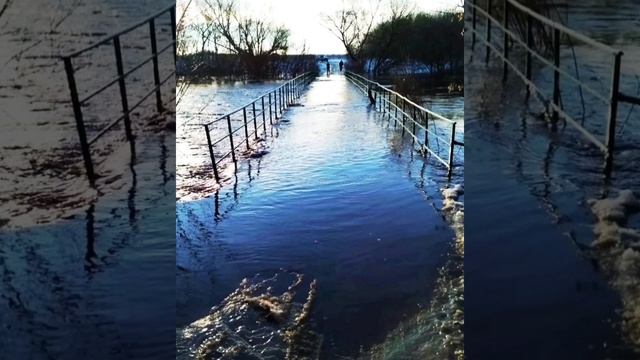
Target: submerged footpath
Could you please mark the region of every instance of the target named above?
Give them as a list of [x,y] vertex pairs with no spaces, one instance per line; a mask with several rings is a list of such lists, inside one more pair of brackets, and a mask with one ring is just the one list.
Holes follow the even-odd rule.
[[[197,357],[215,359],[241,355],[277,358],[378,358],[402,341],[413,346],[401,346],[408,356],[419,354],[445,359],[454,354],[462,357],[462,242],[461,223],[450,225],[463,217],[461,198],[462,187],[447,186],[446,171],[417,154],[408,136],[393,128],[393,123],[369,106],[367,98],[341,75],[315,79],[297,107],[290,108],[278,126],[278,137],[269,142],[269,153],[261,158],[241,160],[235,185],[227,186],[210,198],[177,203],[178,323],[178,348],[180,358]],[[412,338],[397,338],[395,330],[430,311],[427,318],[440,320],[437,327],[424,328],[420,320]],[[460,260],[456,271],[444,271],[455,257]],[[446,202],[440,188],[454,188],[445,192]],[[441,342],[433,341],[441,333]]]
[[[612,178],[603,175],[603,154],[589,143],[569,124],[562,121],[553,123],[540,102],[533,98],[527,101],[524,83],[512,73],[505,81],[494,81],[502,78],[502,64],[494,58],[485,66],[483,48],[476,46],[476,51],[467,53],[465,106],[467,143],[475,150],[468,155],[467,175],[475,181],[465,188],[471,199],[466,226],[474,240],[468,244],[466,304],[468,312],[466,332],[470,335],[466,344],[466,353],[496,358],[523,358],[521,347],[531,348],[526,358],[556,357],[590,359],[636,359],[640,348],[639,284],[637,280],[640,269],[637,230],[640,226],[637,182],[638,147],[637,110],[630,106],[621,106]],[[625,0],[621,7],[601,7],[586,3],[569,9],[569,22],[579,31],[614,44],[631,56],[639,50],[627,35],[638,34],[630,10],[638,6]],[[561,81],[563,108],[579,120],[600,139],[604,138],[608,108],[575,90],[573,85]],[[563,46],[561,52],[562,64],[571,64],[570,73],[575,72],[573,54],[579,54],[581,79],[596,89],[603,89],[602,77],[609,76],[610,61],[590,47],[577,44],[572,48]],[[630,93],[636,82],[634,64],[630,56],[622,70],[621,88]],[[554,72],[534,62],[533,82],[549,90]],[[607,27],[596,26],[606,20]]]
[[[0,55],[0,116],[2,120],[0,135],[0,187],[5,190],[0,194],[0,227],[18,228],[48,223],[78,215],[101,195],[127,186],[125,179],[131,157],[122,122],[90,146],[98,181],[98,190],[91,188],[86,177],[65,69],[61,56],[95,43],[119,29],[124,29],[167,6],[170,2],[112,0],[103,2],[95,2],[30,0],[26,1],[7,1],[0,22],[0,41],[4,45]],[[110,42],[76,58],[73,63],[79,96],[83,98],[113,80],[117,75],[113,47]],[[175,93],[175,81],[168,81],[162,88],[163,101],[170,112],[157,115],[155,99],[149,98],[131,113],[133,135],[140,143],[159,134],[174,136],[175,119],[172,97]],[[123,113],[118,88],[116,83],[83,105],[82,110],[88,138],[92,138]],[[142,27],[121,36],[123,65],[127,71],[149,56],[151,49],[148,26]],[[150,62],[133,72],[126,82],[129,105],[135,104],[153,87],[152,66]],[[170,15],[157,19],[157,41],[160,47],[172,40]],[[159,71],[163,77],[176,68],[172,54],[167,52],[159,57]]]

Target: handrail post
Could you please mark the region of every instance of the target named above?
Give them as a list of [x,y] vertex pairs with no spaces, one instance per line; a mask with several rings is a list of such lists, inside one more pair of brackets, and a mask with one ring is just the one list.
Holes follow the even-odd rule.
[[412,105],[413,111],[412,124],[413,122],[412,132],[414,136],[412,138],[412,144],[415,143],[415,139],[417,138],[416,127],[417,120],[416,117],[416,107]]
[[273,125],[272,114],[272,104],[271,93],[269,93],[268,96],[269,96],[268,100],[269,106],[269,113],[270,125]]
[[405,108],[406,102],[403,98],[402,105],[402,128],[403,126],[402,134],[404,137],[405,129],[405,120],[406,122],[405,113]]
[[254,131],[254,137],[257,141],[258,137],[256,115],[255,100],[252,104],[253,115]]
[[[560,74],[557,68],[559,68],[560,64],[560,38],[561,34],[559,29],[554,29],[553,37],[554,57],[554,64],[556,68],[554,69],[553,98],[553,104],[557,107],[559,106],[560,92]],[[553,122],[557,121],[559,113],[555,107],[553,113]]]
[[396,127],[398,122],[397,116],[398,114],[398,95],[396,94],[394,94],[395,99],[394,102],[394,127]]
[[[527,48],[533,49],[533,37],[532,16],[529,14],[527,14],[526,28],[527,44]],[[531,51],[527,50],[526,53],[526,79],[531,82],[532,76],[532,55]],[[527,83],[526,90],[527,98],[530,93],[530,87]]]
[[472,6],[472,30],[473,28],[472,35],[472,51],[474,50],[476,41],[477,18],[476,11],[476,7],[475,0],[468,0],[471,2]]
[[509,19],[508,21],[509,13],[509,0],[503,0],[504,5],[503,14],[504,19],[503,20],[504,27],[503,36],[503,54],[504,58],[503,65],[503,81],[507,80],[508,70],[508,64],[507,62],[509,54],[509,37],[508,33]]
[[84,161],[88,179],[91,187],[95,189],[95,176],[90,151],[90,147],[87,140],[86,131],[84,124],[81,106],[78,96],[75,80],[74,72],[71,58],[65,56],[63,59],[72,101],[73,110],[80,142],[82,155]]
[[208,146],[209,152],[212,163],[215,180],[219,183],[220,180],[215,159],[213,150],[210,136],[209,125],[204,125],[205,129]]
[[453,169],[454,157],[455,136],[456,130],[456,124],[455,121],[452,125],[452,129],[450,143],[449,155],[448,164],[448,176],[451,177]]
[[265,136],[265,139],[267,135],[266,126],[266,120],[265,107],[264,96],[262,96],[261,99],[262,112],[263,128]]
[[161,113],[164,109],[162,102],[161,95],[160,80],[158,63],[157,44],[156,37],[155,22],[153,18],[149,22],[149,29],[150,33],[151,49],[153,57],[152,61],[153,65],[154,84],[156,88],[155,92],[156,96],[157,112]]
[[246,111],[246,107],[243,107],[243,117],[244,125],[245,137],[246,147],[248,151],[250,149],[249,142],[248,128],[247,121]]
[[486,41],[487,43],[486,48],[485,63],[489,63],[491,49],[489,43],[490,45],[491,39],[491,16],[492,0],[487,0],[488,6],[487,10],[488,16],[487,15],[486,36]]
[[428,135],[428,124],[429,114],[425,112],[425,148],[428,147],[429,142]]
[[119,35],[113,38],[114,42],[114,45],[117,69],[119,79],[118,80],[120,91],[122,108],[124,117],[125,129],[126,137],[130,144],[131,154],[134,159],[135,157],[135,148],[131,126],[129,114],[127,97],[126,88],[126,83],[124,77],[124,73]]
[[229,134],[230,143],[232,159],[233,162],[236,163],[235,148],[233,140],[233,132],[232,128],[230,115],[227,115],[227,122]]
[[622,52],[618,52],[615,56],[613,71],[612,83],[610,99],[609,115],[607,129],[606,147],[607,149],[605,156],[605,173],[608,177],[612,171],[613,163],[613,155],[615,144],[615,136],[617,115],[619,96],[620,67]]
[[176,36],[176,10],[175,3],[174,5],[170,12],[172,31],[172,36],[174,52],[174,62],[177,61],[177,57]]

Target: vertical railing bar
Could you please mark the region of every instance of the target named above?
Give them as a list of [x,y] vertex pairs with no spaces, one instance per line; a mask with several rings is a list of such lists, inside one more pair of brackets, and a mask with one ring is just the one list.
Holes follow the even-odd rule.
[[130,118],[129,114],[125,79],[123,75],[124,73],[121,50],[119,36],[115,36],[113,40],[114,40],[114,45],[116,60],[117,71],[119,77],[118,81],[120,90],[121,101],[122,105],[122,112],[123,110],[126,137],[130,144],[131,154],[134,159],[135,157],[135,148],[131,126]]
[[243,118],[244,124],[245,138],[246,146],[247,150],[250,150],[249,142],[249,138],[247,120],[246,111],[246,107],[243,107]]
[[177,61],[177,57],[176,36],[176,17],[175,10],[176,12],[176,7],[174,6],[172,10],[170,12],[172,31],[172,36],[174,52],[174,62]]
[[454,154],[455,138],[456,128],[456,124],[455,121],[452,125],[452,129],[450,143],[448,165],[448,176],[451,177],[453,169],[454,161]]
[[476,8],[475,0],[470,0],[472,5],[472,27],[473,31],[472,32],[472,52],[475,48],[476,38],[477,21]]
[[256,117],[258,116],[256,115],[255,100],[252,104],[253,115],[254,131],[254,137],[257,141],[258,137],[258,131]]
[[487,9],[488,17],[487,15],[486,32],[486,41],[487,43],[486,48],[485,63],[489,63],[491,49],[489,43],[490,45],[491,39],[491,16],[492,2],[491,0],[487,0],[488,5]]
[[[527,42],[527,46],[529,49],[533,49],[533,37],[532,16],[529,14],[527,14],[527,19],[526,23],[527,28],[526,30]],[[526,56],[526,79],[531,82],[532,76],[532,55],[531,51],[527,49]],[[527,83],[526,91],[528,97],[530,93],[530,88]]]
[[[554,57],[554,64],[556,68],[554,70],[553,93],[553,102],[555,106],[559,106],[560,92],[560,74],[558,70],[560,63],[560,38],[561,34],[559,29],[554,29],[553,37]],[[559,113],[555,107],[553,113],[553,122],[557,121]]]
[[205,129],[208,146],[210,157],[211,158],[214,175],[216,182],[220,183],[220,180],[218,172],[214,154],[211,140],[210,136],[209,125],[204,125]]
[[508,33],[509,27],[509,0],[503,0],[504,7],[503,10],[503,18],[504,16],[503,23],[504,28],[503,35],[503,54],[505,61],[503,61],[503,81],[506,80],[508,73],[508,64],[507,62],[509,54],[509,37]]
[[149,22],[150,39],[151,43],[151,49],[153,58],[152,60],[153,66],[154,84],[156,88],[156,100],[157,110],[159,113],[163,112],[164,108],[162,103],[159,71],[158,62],[157,45],[155,24],[155,20],[153,17]]
[[267,95],[269,96],[268,100],[269,104],[269,113],[270,125],[273,125],[272,114],[272,105],[271,92]]
[[608,119],[606,145],[607,150],[605,156],[605,173],[607,176],[611,173],[613,166],[613,155],[615,144],[615,138],[617,114],[618,109],[619,93],[620,73],[621,57],[623,53],[620,52],[615,55],[612,77],[612,83],[610,99],[609,119]]
[[231,119],[230,115],[227,115],[227,122],[229,134],[230,143],[232,159],[235,165],[236,162],[235,149],[235,148],[233,140],[233,132],[231,123]]
[[84,124],[81,106],[78,95],[77,90],[72,62],[72,59],[68,57],[64,57],[63,59],[67,76],[75,119],[81,147],[85,167],[91,188],[95,188],[95,175],[92,162],[89,145],[87,140],[86,131]]
[[263,128],[265,137],[265,139],[267,135],[266,124],[266,120],[265,107],[264,96],[261,97],[262,116],[263,124]]

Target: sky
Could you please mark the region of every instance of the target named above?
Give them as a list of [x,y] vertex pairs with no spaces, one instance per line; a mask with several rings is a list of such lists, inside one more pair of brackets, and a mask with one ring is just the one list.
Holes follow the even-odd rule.
[[[334,13],[342,8],[346,0],[237,0],[244,14],[249,14],[271,22],[278,25],[285,25],[291,32],[290,42],[292,46],[288,52],[292,54],[299,53],[302,45],[306,43],[307,53],[314,54],[341,54],[345,53],[343,45],[328,29],[323,19],[328,15]],[[462,0],[409,0],[414,6],[417,11],[434,12],[453,9],[462,4]],[[199,21],[200,17],[198,9],[199,0],[193,0],[189,13],[188,19],[192,21]],[[188,0],[178,0],[178,13],[182,6]],[[377,0],[356,0],[363,4]],[[382,0],[382,6],[388,5],[388,1],[398,1],[396,0]]]

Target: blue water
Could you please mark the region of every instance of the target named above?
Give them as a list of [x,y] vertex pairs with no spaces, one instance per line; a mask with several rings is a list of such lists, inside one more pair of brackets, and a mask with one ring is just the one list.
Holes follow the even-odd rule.
[[[353,356],[377,343],[382,342],[389,331],[428,304],[439,267],[445,262],[453,240],[453,233],[434,206],[440,204],[439,188],[446,183],[446,170],[412,151],[410,138],[393,128],[392,122],[369,108],[367,98],[342,76],[318,77],[300,101],[303,106],[290,108],[278,128],[278,137],[270,142],[270,153],[260,159],[241,160],[237,182],[222,188],[222,192],[201,200],[177,203],[177,320],[178,334],[187,325],[204,316],[237,288],[243,278],[260,279],[291,270],[304,275],[303,289],[313,280],[317,280],[317,293],[311,315],[311,331],[320,335],[321,358],[333,359],[339,356]],[[283,342],[274,340],[268,343],[256,333],[272,338],[282,328],[275,324],[266,324],[245,337],[245,355],[255,351],[267,351],[275,359],[284,358]],[[180,334],[178,341],[183,356],[193,355],[194,350],[204,339],[192,344]],[[229,327],[256,325],[239,319]],[[215,331],[205,336],[205,341],[214,337]],[[273,329],[265,334],[264,326]]]
[[[535,100],[525,102],[525,86],[512,72],[507,81],[502,83],[502,65],[494,57],[488,66],[484,64],[484,48],[477,43],[475,52],[467,51],[465,86],[466,145],[474,149],[467,154],[466,174],[471,180],[466,186],[467,212],[465,227],[468,233],[465,266],[465,350],[469,359],[542,359],[553,358],[604,359],[637,359],[638,345],[631,342],[622,321],[623,297],[612,285],[609,254],[590,250],[589,245],[593,240],[593,218],[586,200],[616,194],[616,189],[630,188],[637,191],[637,113],[624,104],[619,120],[627,125],[618,129],[620,135],[613,178],[607,181],[602,174],[603,156],[586,142],[572,127],[561,122],[554,128],[541,116],[542,106]],[[620,1],[614,6],[603,6],[596,1],[586,1],[558,9],[563,20],[573,28],[626,51],[622,87],[635,94],[634,66],[638,51],[637,33],[638,5],[633,1]],[[602,139],[607,108],[586,95],[584,110],[576,87],[568,81],[562,81],[562,102],[566,110]],[[583,44],[575,43],[580,77],[592,87],[605,92],[610,83],[611,58]],[[536,62],[533,76],[535,83],[551,93],[552,73]],[[561,56],[562,67],[574,75],[573,51],[564,45]],[[521,54],[514,50],[512,59],[520,66],[525,63]]]
[[174,229],[175,167],[171,155],[175,148],[172,134],[149,136],[138,144],[138,164],[123,173],[123,187],[104,196],[76,216],[50,224],[19,229],[6,229],[0,232],[0,346],[6,359],[74,359],[81,358],[104,359],[149,359],[174,358],[174,334],[171,330],[175,312],[175,288],[166,284],[174,284]]

